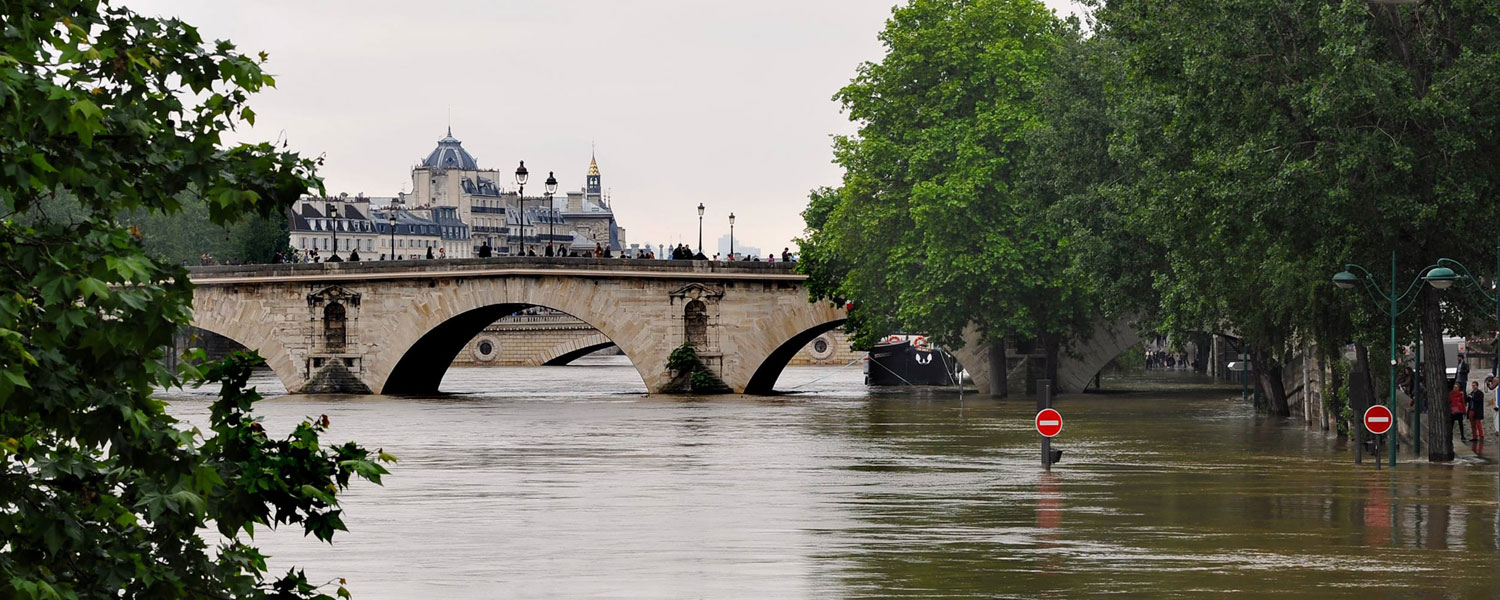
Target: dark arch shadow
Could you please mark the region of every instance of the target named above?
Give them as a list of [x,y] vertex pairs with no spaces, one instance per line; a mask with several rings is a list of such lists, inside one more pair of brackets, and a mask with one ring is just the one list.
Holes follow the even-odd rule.
[[774,392],[774,386],[780,375],[791,359],[807,344],[820,335],[844,324],[847,319],[840,319],[818,325],[794,336],[779,346],[765,359],[752,376],[744,391],[745,394],[758,395],[768,395]]
[[[467,343],[495,321],[524,309],[538,306],[564,312],[553,307],[530,303],[503,303],[473,309],[451,318],[430,330],[407,349],[392,371],[380,393],[387,395],[425,395],[438,393],[441,382],[448,369]],[[588,320],[569,314],[593,326]]]
[[[206,351],[209,360],[220,360],[234,351],[245,351],[253,350],[240,341],[213,330],[195,325],[188,325],[179,335],[185,334],[190,340],[196,338],[196,347],[202,348]],[[184,348],[177,348],[178,352]],[[174,338],[174,344],[178,341]]]
[[612,341],[588,346],[561,355],[545,362],[542,366],[562,366],[567,365],[577,359],[589,354],[612,347],[617,345]]

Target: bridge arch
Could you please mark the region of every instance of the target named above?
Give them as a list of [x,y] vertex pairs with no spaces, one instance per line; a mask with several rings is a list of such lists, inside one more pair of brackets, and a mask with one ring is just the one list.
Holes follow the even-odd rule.
[[199,304],[195,296],[193,327],[222,336],[247,348],[254,350],[262,357],[284,387],[289,391],[298,389],[307,378],[304,374],[299,372],[298,366],[285,345],[280,342],[279,329],[272,327],[248,327],[240,320],[233,318],[235,311],[243,309],[254,311],[259,307],[239,303]]
[[746,394],[769,394],[774,392],[774,386],[784,369],[800,350],[819,336],[844,324],[847,319],[839,318],[815,325],[794,335],[772,350],[761,362],[752,375],[745,389]]
[[578,340],[571,340],[560,343],[547,351],[545,356],[549,357],[543,362],[543,366],[565,366],[580,358],[598,351],[617,346],[614,342],[602,336],[592,336],[598,339]]

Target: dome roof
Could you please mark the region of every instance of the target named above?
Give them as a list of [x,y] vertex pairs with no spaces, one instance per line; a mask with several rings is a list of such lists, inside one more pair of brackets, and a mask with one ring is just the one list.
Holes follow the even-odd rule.
[[422,163],[424,167],[440,169],[478,170],[477,161],[466,151],[461,146],[461,142],[453,137],[449,128],[447,135],[439,141],[437,146]]

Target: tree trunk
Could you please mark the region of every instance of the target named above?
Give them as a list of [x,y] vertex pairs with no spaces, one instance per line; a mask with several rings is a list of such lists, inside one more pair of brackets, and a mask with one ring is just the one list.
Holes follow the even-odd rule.
[[1045,375],[1048,380],[1052,381],[1053,389],[1058,389],[1059,349],[1059,337],[1051,334],[1044,336],[1044,347],[1046,360]]
[[1195,334],[1195,354],[1192,359],[1192,365],[1194,372],[1201,374],[1207,373],[1210,361],[1210,351],[1213,340],[1213,335],[1206,333]]
[[[1328,416],[1327,425],[1332,427],[1339,437],[1347,437],[1348,431],[1347,424],[1343,423],[1343,407],[1348,401],[1348,392],[1344,391],[1344,400],[1334,402],[1333,410]],[[1340,392],[1346,385],[1343,374],[1339,368],[1335,367],[1331,371],[1331,386],[1328,392],[1333,398],[1337,399]],[[1335,361],[1340,360],[1335,357]]]
[[1005,339],[990,342],[990,349],[988,355],[988,366],[990,377],[990,398],[1004,398],[1008,396],[1008,364]]
[[1449,412],[1444,344],[1442,338],[1443,328],[1440,301],[1440,295],[1429,290],[1422,290],[1419,297],[1423,349],[1422,380],[1427,409],[1426,438],[1430,461],[1441,462],[1452,461],[1455,456]]
[[1283,379],[1283,366],[1278,362],[1274,360],[1270,352],[1257,348],[1254,353],[1253,362],[1256,367],[1255,372],[1257,380],[1257,386],[1264,392],[1268,402],[1268,411],[1271,415],[1279,417],[1290,417],[1290,412]]

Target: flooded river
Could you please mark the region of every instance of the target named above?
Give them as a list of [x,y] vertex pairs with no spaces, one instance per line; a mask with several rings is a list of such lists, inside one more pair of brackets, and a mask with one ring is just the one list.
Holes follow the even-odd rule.
[[[1323,433],[1255,416],[1233,388],[1214,388],[1186,376],[1105,383],[1136,388],[1132,393],[1066,396],[1056,402],[1067,424],[1053,445],[1066,453],[1050,475],[1041,471],[1031,400],[998,401],[938,392],[868,391],[857,368],[788,368],[777,388],[798,392],[780,397],[650,398],[624,357],[589,357],[570,367],[451,369],[444,383],[446,398],[280,397],[257,405],[273,432],[285,432],[300,416],[329,414],[334,426],[328,441],[352,439],[400,457],[384,487],[359,483],[344,498],[348,527],[331,548],[290,529],[257,536],[275,571],[297,564],[318,582],[345,576],[357,599],[454,598],[1059,598],[1106,594],[1131,597],[1500,598],[1500,526],[1494,446],[1452,465],[1428,465],[1403,454],[1396,470],[1353,465],[1349,447]],[[200,391],[169,394],[176,415],[202,424],[209,398]],[[257,380],[264,392],[280,388],[268,375]]]

